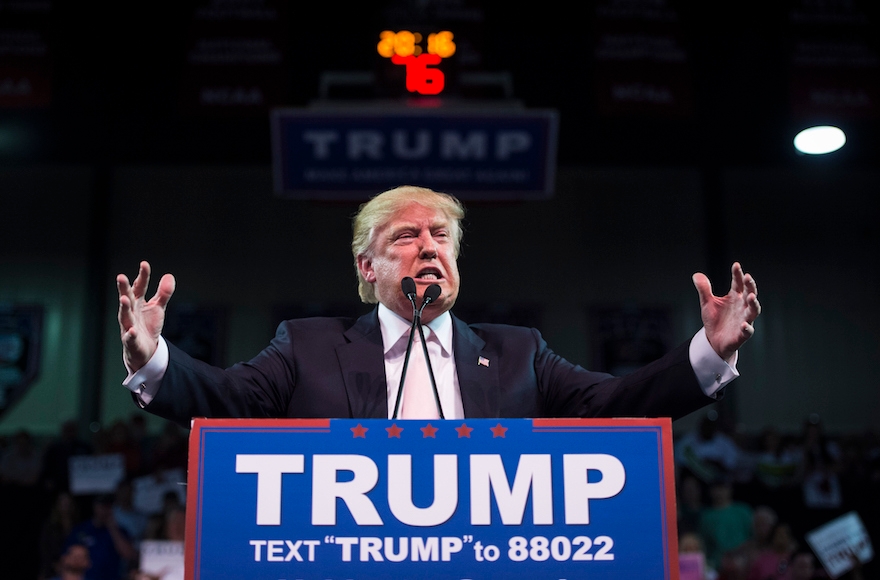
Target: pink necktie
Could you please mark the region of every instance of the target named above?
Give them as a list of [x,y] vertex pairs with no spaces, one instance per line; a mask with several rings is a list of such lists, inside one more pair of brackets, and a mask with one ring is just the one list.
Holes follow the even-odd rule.
[[413,342],[405,380],[401,416],[405,419],[438,419],[439,416],[419,335],[416,333]]

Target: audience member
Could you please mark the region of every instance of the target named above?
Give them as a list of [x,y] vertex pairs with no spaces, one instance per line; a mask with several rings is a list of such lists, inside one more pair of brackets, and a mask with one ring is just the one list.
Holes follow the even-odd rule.
[[80,543],[88,547],[92,565],[86,574],[87,580],[118,580],[123,573],[127,573],[129,564],[135,560],[136,553],[125,531],[120,528],[113,516],[113,497],[105,495],[94,499],[92,517],[74,528],[69,536],[67,544]]
[[790,560],[797,547],[797,543],[788,524],[780,521],[773,529],[769,547],[763,550],[751,564],[749,572],[748,580],[775,580],[788,577]]
[[40,451],[34,444],[31,434],[25,429],[18,431],[0,460],[0,482],[22,486],[34,486],[38,481],[41,470],[42,458]]
[[164,534],[166,540],[185,542],[185,525],[186,519],[185,508],[180,505],[173,507],[166,513]]
[[157,540],[184,540],[183,533],[185,522],[185,508],[176,492],[170,491],[163,494],[163,506],[161,512],[150,517],[145,535],[145,539]]
[[49,507],[38,484],[41,467],[41,454],[30,433],[23,429],[16,432],[10,440],[0,461],[0,512],[3,524],[0,528],[0,560],[4,563],[3,576],[12,578],[19,577],[34,578],[38,572],[39,556],[39,537],[43,519]]
[[742,460],[740,451],[733,439],[721,432],[716,416],[710,411],[702,420],[697,429],[683,435],[675,446],[674,453],[676,464],[688,470],[704,482],[708,484],[720,477],[730,477],[737,476],[740,470]]
[[698,533],[700,530],[700,522],[702,513],[705,506],[703,502],[703,487],[696,477],[689,472],[683,472],[679,479],[678,492],[679,496],[678,507],[678,530],[679,534],[694,532]]
[[718,580],[718,574],[706,561],[705,551],[702,539],[698,533],[692,532],[687,532],[680,535],[679,542],[679,554],[696,554],[701,558],[703,570],[703,580]]
[[718,570],[718,580],[747,580],[748,572],[748,567],[745,555],[739,550],[731,550],[722,555]]
[[760,448],[753,456],[754,479],[748,487],[747,497],[756,503],[772,504],[783,519],[790,519],[800,507],[801,501],[797,492],[802,471],[802,452],[789,442],[785,440],[775,427],[767,427],[760,437]]
[[767,427],[760,437],[761,445],[760,449],[755,455],[754,475],[758,482],[768,489],[775,489],[792,485],[796,482],[801,462],[801,458],[798,450],[787,444],[779,432],[775,427]]
[[129,426],[124,422],[118,419],[110,427],[104,452],[121,454],[124,458],[126,471],[126,476],[130,478],[138,476],[142,473],[143,459],[140,444],[139,446],[130,433]]
[[711,506],[703,510],[701,517],[701,535],[705,541],[707,557],[709,564],[718,570],[723,555],[740,547],[751,537],[752,529],[752,508],[745,503],[733,501],[732,492],[732,483],[729,478],[720,477],[710,485]]
[[761,505],[754,509],[752,520],[752,531],[751,536],[739,549],[745,558],[746,566],[749,570],[753,562],[765,551],[771,548],[772,534],[778,522],[778,515],[773,509],[765,505]]
[[803,473],[801,481],[801,487],[804,510],[800,517],[800,525],[805,531],[819,526],[842,514],[844,503],[840,474],[843,464],[843,454],[838,443],[826,436],[818,419],[812,417],[804,425],[802,446],[803,464]]
[[812,552],[804,550],[796,553],[792,556],[787,576],[781,577],[785,580],[816,580],[827,577],[818,573]]
[[170,470],[178,468],[187,469],[187,456],[188,452],[187,441],[182,432],[181,428],[172,422],[168,421],[165,426],[153,449],[152,466],[152,471],[157,471]]
[[64,491],[69,491],[69,457],[80,455],[88,455],[92,453],[92,447],[78,436],[78,427],[75,421],[69,420],[62,425],[59,438],[51,443],[46,449],[43,459],[41,479],[46,490],[54,494]]
[[136,445],[140,452],[142,463],[142,471],[139,475],[152,471],[152,446],[154,439],[148,433],[147,425],[144,412],[133,412],[129,419],[128,426],[133,444]]
[[116,521],[119,525],[128,535],[136,550],[145,534],[148,520],[147,515],[142,513],[135,508],[133,500],[133,488],[130,480],[123,480],[117,487],[114,498],[113,511],[113,515]]
[[822,426],[819,417],[812,415],[804,422],[801,446],[801,451],[804,457],[804,464],[809,459],[815,466],[824,468],[837,473],[841,465],[842,455],[840,447],[836,441],[827,437]]
[[70,545],[60,557],[57,564],[57,570],[58,574],[51,579],[53,580],[84,580],[87,578],[86,574],[91,567],[91,561],[88,547],[82,544],[76,543]]
[[836,510],[842,506],[843,499],[840,480],[837,473],[828,464],[816,463],[814,457],[807,455],[805,459],[802,487],[804,505],[809,509],[824,510]]
[[58,560],[62,555],[63,548],[74,527],[79,521],[78,511],[76,503],[68,492],[62,492],[57,495],[47,520],[42,527],[40,538],[40,578],[48,578],[54,575],[57,571],[56,567]]

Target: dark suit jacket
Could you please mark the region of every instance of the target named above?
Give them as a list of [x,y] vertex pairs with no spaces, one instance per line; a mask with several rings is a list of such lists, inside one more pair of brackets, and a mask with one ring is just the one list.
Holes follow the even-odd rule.
[[[387,398],[382,338],[376,310],[358,319],[318,318],[283,321],[270,345],[250,361],[223,370],[195,360],[170,344],[170,364],[156,396],[145,409],[187,427],[192,417],[387,418]],[[702,392],[689,362],[687,343],[636,372],[621,378],[586,370],[552,353],[536,329],[494,324],[468,325],[453,316],[453,349],[465,415],[472,418],[601,417],[680,417],[714,401]],[[488,366],[477,364],[480,356],[489,360]]]

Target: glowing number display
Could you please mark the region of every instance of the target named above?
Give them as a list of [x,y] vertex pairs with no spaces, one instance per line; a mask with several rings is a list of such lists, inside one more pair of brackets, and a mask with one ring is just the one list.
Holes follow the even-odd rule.
[[452,41],[453,37],[452,33],[448,31],[441,31],[441,32],[429,34],[428,39],[428,54],[435,54],[443,58],[448,58],[454,54],[456,49],[455,43]]
[[397,32],[387,30],[380,33],[380,40],[377,46],[377,52],[383,57],[391,59],[393,64],[406,66],[406,86],[408,91],[426,95],[435,95],[440,93],[445,85],[445,76],[441,70],[429,66],[439,64],[443,58],[448,58],[455,54],[456,48],[453,38],[453,33],[446,31],[428,34],[426,55],[420,45],[423,39],[421,34],[405,30]]
[[380,40],[377,46],[377,51],[383,58],[390,58],[396,53],[394,52],[396,35],[393,31],[384,31],[380,33]]
[[406,87],[408,91],[426,95],[435,95],[440,93],[445,85],[445,76],[441,70],[434,68],[429,68],[429,65],[435,65],[440,63],[441,59],[438,55],[426,54],[418,56],[411,55],[404,57],[396,55],[392,57],[392,63],[406,66]]

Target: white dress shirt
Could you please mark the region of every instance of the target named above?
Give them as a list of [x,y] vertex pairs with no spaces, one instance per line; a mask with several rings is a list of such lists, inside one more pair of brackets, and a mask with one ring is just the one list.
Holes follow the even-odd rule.
[[[444,416],[448,419],[463,419],[464,415],[459,384],[452,347],[453,341],[453,329],[451,315],[447,311],[423,327],[432,367]],[[377,308],[382,333],[385,361],[388,409],[388,418],[393,416],[411,323],[381,304]]]

